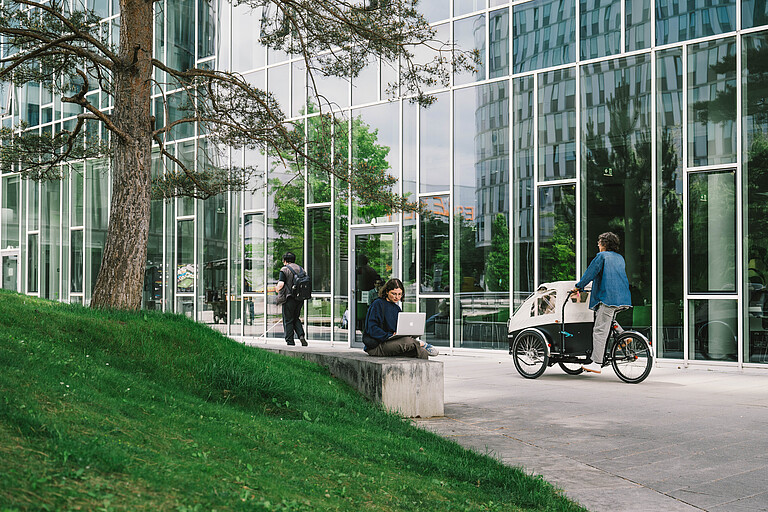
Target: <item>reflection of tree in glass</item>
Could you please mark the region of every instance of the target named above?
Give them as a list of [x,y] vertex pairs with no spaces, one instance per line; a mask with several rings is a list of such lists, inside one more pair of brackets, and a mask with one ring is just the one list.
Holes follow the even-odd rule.
[[505,215],[498,213],[495,218],[492,225],[492,242],[490,251],[486,257],[486,276],[485,281],[487,286],[490,291],[509,291],[509,231]]
[[273,196],[275,215],[270,218],[271,226],[275,233],[280,236],[274,238],[271,252],[273,273],[276,279],[282,264],[282,256],[288,251],[293,252],[297,257],[297,263],[303,266],[304,240],[304,197],[303,182],[294,179],[284,182],[277,178],[269,179],[270,192]]
[[551,282],[576,279],[575,272],[575,191],[573,187],[562,187],[559,196],[559,200],[554,203],[554,211],[541,214],[542,220],[548,217],[554,217],[554,225],[550,238],[540,240],[539,259],[540,263],[539,270],[539,282]]
[[627,274],[633,294],[633,303],[637,305],[651,302],[651,199],[650,172],[651,154],[650,131],[643,119],[648,107],[642,100],[648,95],[633,96],[628,82],[624,78],[616,87],[615,94],[606,101],[609,118],[609,129],[607,135],[596,132],[594,120],[590,119],[585,139],[586,149],[586,203],[588,223],[587,228],[587,253],[598,250],[594,245],[600,232],[612,231],[620,237],[627,267]]
[[[424,210],[421,214],[421,250],[423,271],[422,286],[428,291],[448,291],[448,285],[450,256],[449,251],[449,225],[446,218]],[[474,247],[474,236],[472,245]]]
[[[378,143],[378,129],[373,129],[359,116],[350,121],[330,115],[322,115],[307,118],[307,163],[311,202],[330,202],[331,186],[326,166],[333,161],[337,182],[336,186],[340,199],[349,199],[351,189],[360,216],[371,219],[403,210],[410,211],[417,209],[414,204],[393,191],[393,187],[398,181],[398,177],[390,173],[391,166],[387,160],[391,148]],[[352,132],[352,157],[350,161],[348,142],[350,123]],[[297,170],[304,167],[305,162],[302,158],[293,168]],[[316,112],[316,107],[310,104],[308,110],[310,114]]]
[[[474,286],[479,286],[485,263],[483,249],[478,246],[477,224],[472,220],[465,217],[462,212],[454,216],[454,237],[458,239],[456,243],[456,254],[455,277],[456,285],[460,291],[477,291]],[[465,283],[464,279],[470,280],[471,277],[471,283]]]
[[[661,151],[660,155],[661,181],[661,202],[662,216],[660,230],[663,247],[663,274],[675,278],[661,279],[662,293],[665,303],[670,300],[676,302],[675,308],[670,310],[674,312],[678,323],[682,323],[682,300],[683,284],[682,280],[683,270],[683,216],[682,191],[678,191],[678,183],[681,179],[678,156],[679,150],[676,145],[675,136],[673,129],[664,129],[661,134]],[[665,304],[665,310],[669,307]]]
[[[747,192],[748,204],[748,225],[749,229],[748,246],[748,259],[763,260],[755,262],[755,267],[762,265],[764,269],[768,266],[768,218],[768,159],[768,136],[763,132],[754,132],[752,136],[752,142],[749,149],[747,169],[748,168]],[[768,132],[768,126],[763,125],[764,130]],[[763,275],[763,280],[768,279],[768,275]]]
[[[768,46],[765,35],[756,35],[744,39],[744,61],[746,82],[743,92],[745,115],[747,120],[745,134],[748,146],[748,150],[745,179],[747,184],[747,217],[748,245],[747,252],[748,266],[756,281],[765,281],[768,277],[757,267],[768,268],[768,188]],[[732,94],[735,102],[735,88],[720,92],[715,99],[718,103],[730,104]],[[723,58],[722,66],[726,66],[730,64]]]

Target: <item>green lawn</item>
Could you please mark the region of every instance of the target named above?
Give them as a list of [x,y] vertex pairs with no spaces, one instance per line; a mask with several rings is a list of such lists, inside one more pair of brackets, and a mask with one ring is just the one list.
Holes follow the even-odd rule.
[[230,510],[353,511],[582,510],[543,481],[412,426],[410,422],[382,410],[316,365],[236,343],[207,327],[174,314],[101,312],[0,291],[0,511],[29,510],[152,510],[191,511]]

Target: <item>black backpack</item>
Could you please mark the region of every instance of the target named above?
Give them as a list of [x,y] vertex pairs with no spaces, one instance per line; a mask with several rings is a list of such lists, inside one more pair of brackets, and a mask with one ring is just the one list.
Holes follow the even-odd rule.
[[305,301],[311,298],[311,293],[312,289],[311,280],[309,276],[304,269],[300,267],[300,271],[298,274],[289,264],[285,266],[293,273],[292,284],[290,290],[290,295],[294,297],[297,300]]

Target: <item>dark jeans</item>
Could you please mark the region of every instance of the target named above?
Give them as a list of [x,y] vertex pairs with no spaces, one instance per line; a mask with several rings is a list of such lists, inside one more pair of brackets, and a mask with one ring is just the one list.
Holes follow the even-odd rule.
[[285,339],[287,343],[292,344],[294,343],[294,334],[300,338],[305,336],[304,328],[300,319],[303,305],[303,301],[296,300],[292,297],[288,297],[286,301],[282,306],[282,314]]
[[366,351],[370,356],[392,356],[415,357],[427,360],[429,356],[425,349],[421,346],[419,341],[411,337],[405,336],[397,336],[379,344],[379,345]]

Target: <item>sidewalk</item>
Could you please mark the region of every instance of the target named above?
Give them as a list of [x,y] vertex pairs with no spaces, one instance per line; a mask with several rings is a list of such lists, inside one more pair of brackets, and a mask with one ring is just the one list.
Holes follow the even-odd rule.
[[534,381],[520,377],[508,355],[500,353],[474,353],[438,357],[444,363],[446,417],[418,420],[418,425],[475,450],[493,455],[509,465],[522,466],[526,472],[541,475],[592,512],[696,511],[725,512],[768,511],[768,370],[736,370],[710,371],[703,369],[654,368],[646,381],[638,385],[623,384],[609,367],[600,375],[568,376],[555,365]]

